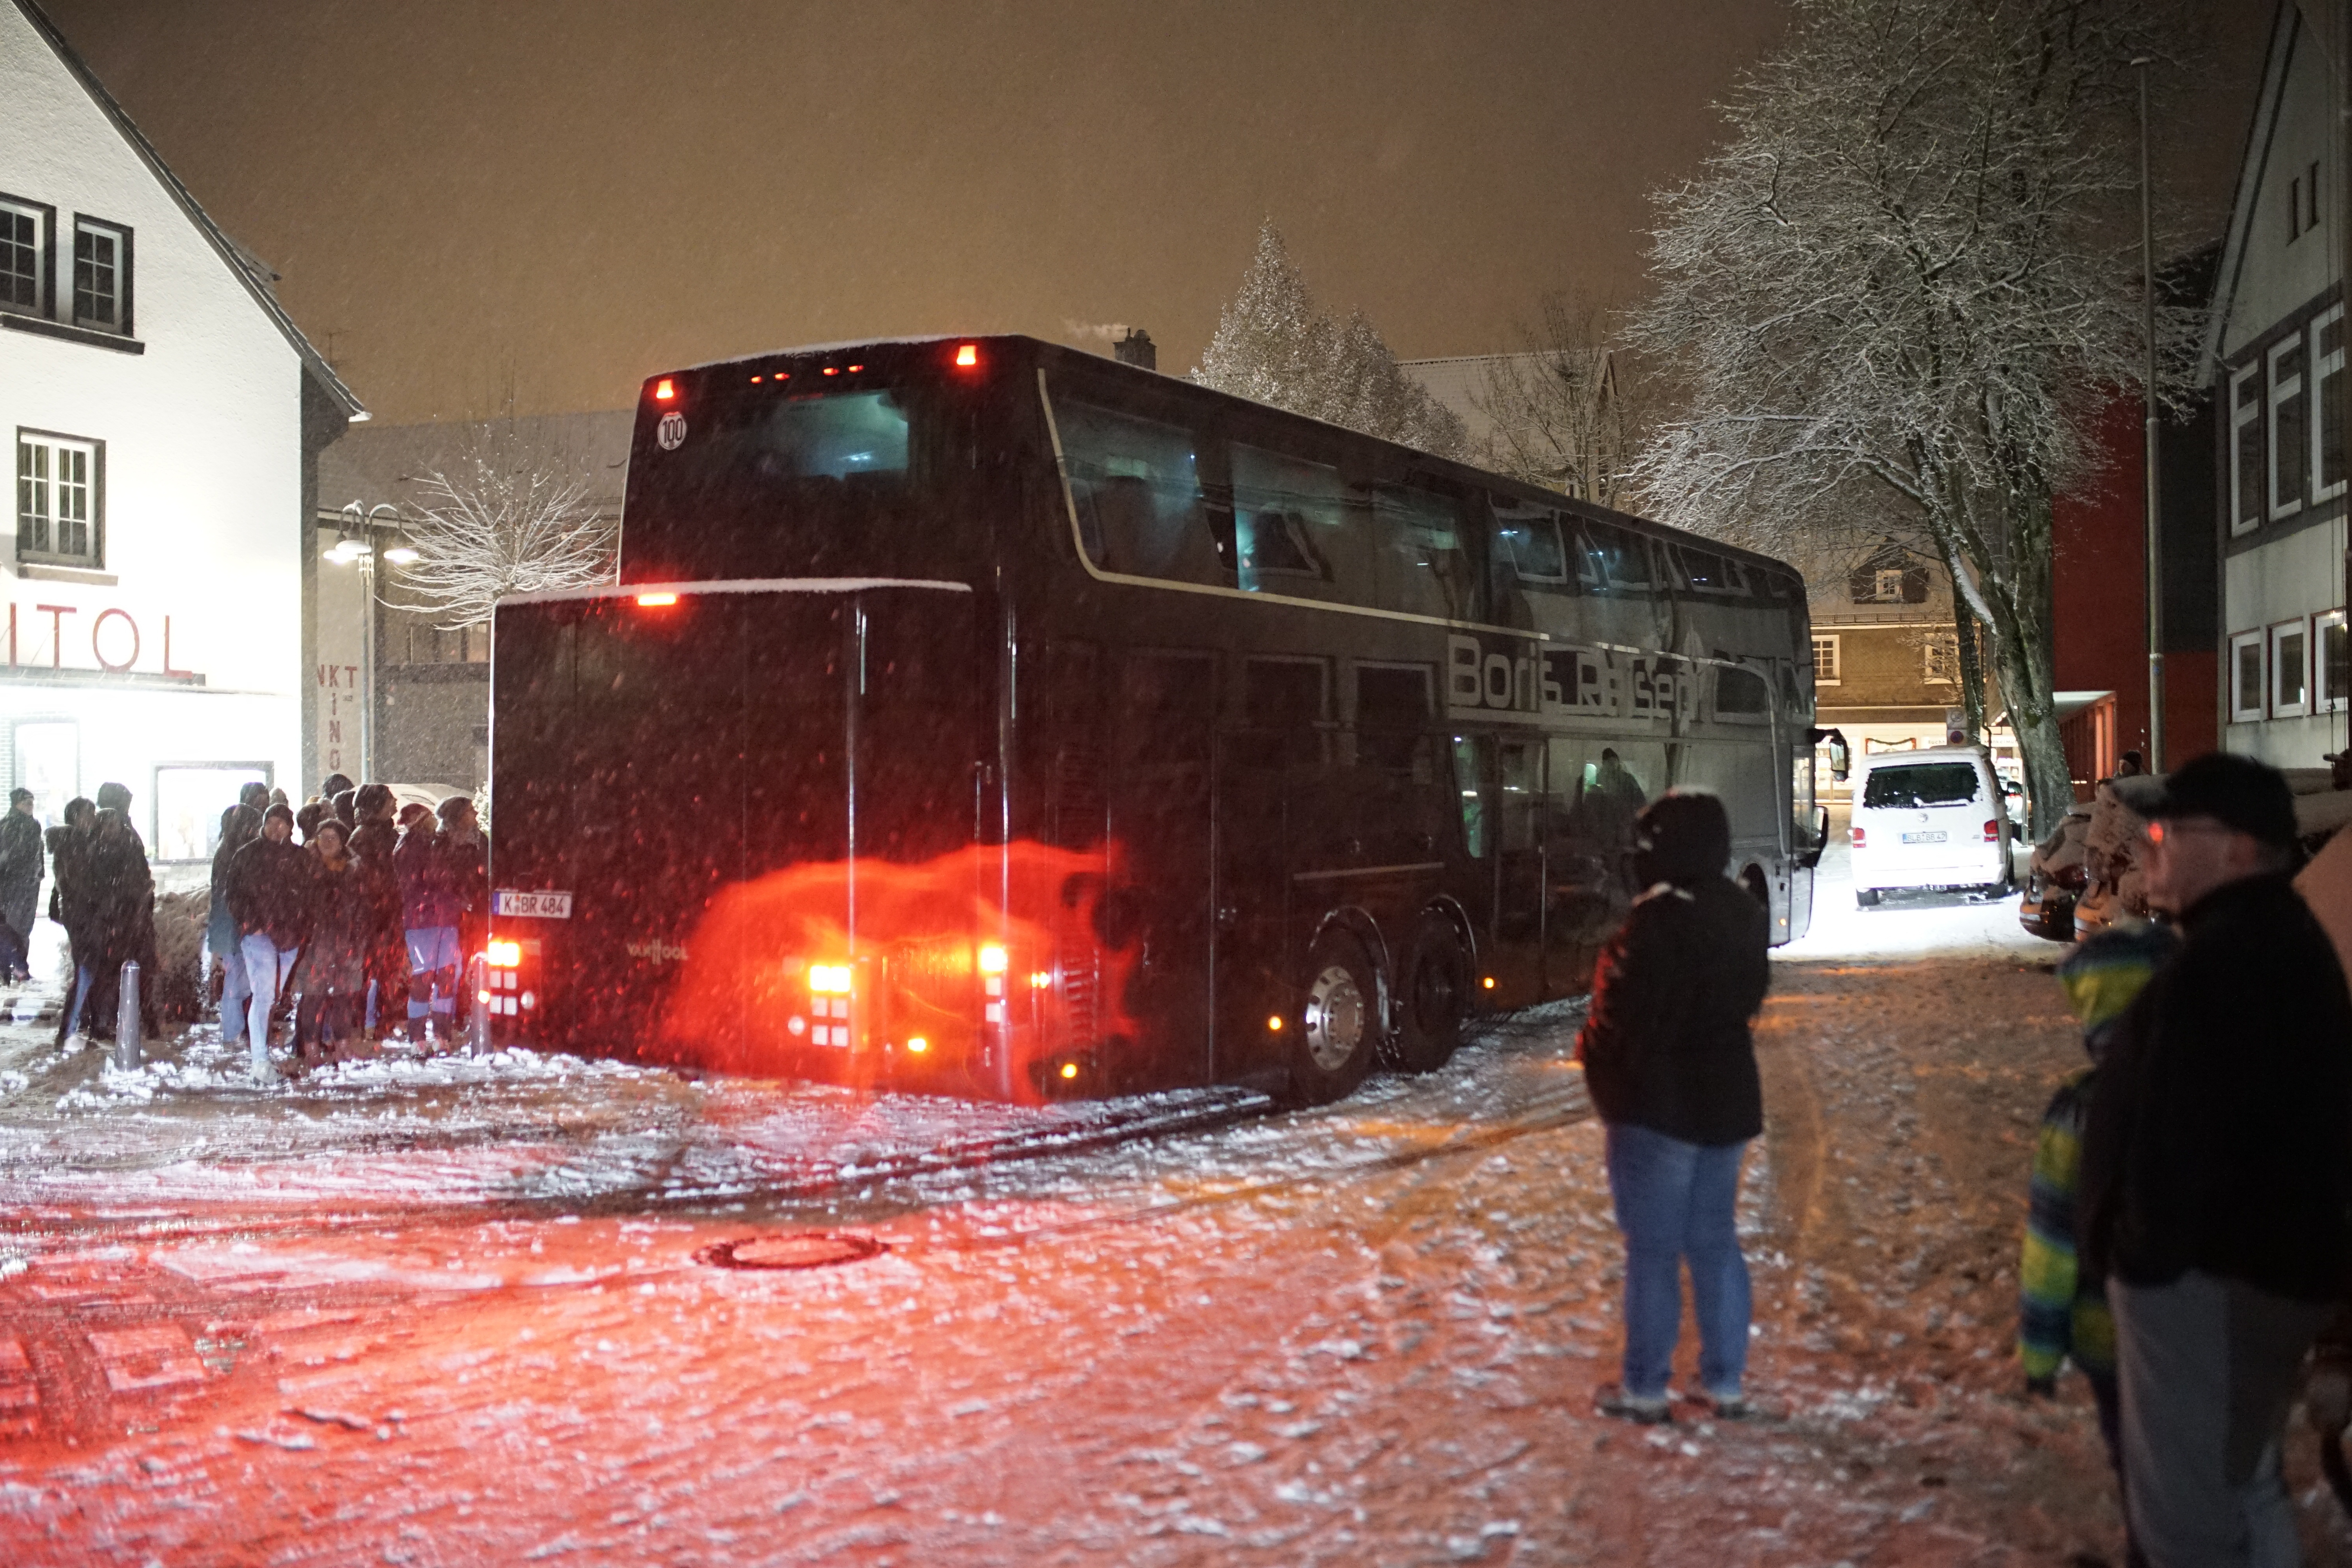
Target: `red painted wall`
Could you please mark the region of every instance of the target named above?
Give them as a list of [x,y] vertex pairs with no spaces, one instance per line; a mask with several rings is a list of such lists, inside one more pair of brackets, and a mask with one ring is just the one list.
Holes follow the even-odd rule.
[[[2110,458],[2106,473],[2095,489],[2059,499],[2053,506],[2054,678],[2060,690],[2114,690],[2116,694],[2117,749],[2147,751],[2148,717],[2145,571],[2144,429],[2139,403],[2111,403],[2100,420],[2096,437]],[[2212,748],[2216,742],[2216,653],[2210,649],[2166,654],[2166,752],[2172,764]]]

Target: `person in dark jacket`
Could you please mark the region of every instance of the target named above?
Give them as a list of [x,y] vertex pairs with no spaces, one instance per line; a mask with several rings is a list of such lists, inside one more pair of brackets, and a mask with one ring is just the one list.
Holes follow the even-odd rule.
[[1591,1097],[1605,1125],[1608,1168],[1619,1226],[1625,1238],[1624,1347],[1621,1384],[1601,1405],[1606,1413],[1653,1423],[1668,1417],[1667,1384],[1682,1313],[1681,1268],[1688,1261],[1701,1342],[1700,1383],[1721,1416],[1745,1414],[1743,1385],[1750,1313],[1749,1281],[1734,1226],[1744,1146],[1762,1131],[1760,1086],[1749,1027],[1769,984],[1767,913],[1726,875],[1731,852],[1727,817],[1718,798],[1676,791],[1646,806],[1634,820],[1635,876],[1647,889],[1601,953],[1579,1046]]
[[153,881],[143,842],[120,807],[101,805],[88,859],[92,948],[89,960],[90,981],[82,1019],[86,1031],[96,1039],[113,1038],[124,963],[137,961],[142,966],[141,1006],[148,1035],[154,1032]]
[[[489,846],[470,797],[455,795],[442,801],[437,810],[449,886],[459,905],[457,932],[460,965],[484,950],[488,940],[490,897],[488,861]],[[470,986],[463,983],[462,971],[457,990],[457,1023],[462,1025],[476,1002]]]
[[2118,1019],[2085,1116],[2077,1222],[2084,1264],[2105,1282],[2116,1321],[2126,1501],[2134,1542],[2157,1565],[2289,1563],[2297,1559],[2295,1518],[2278,1469],[2284,1421],[2305,1351],[2352,1281],[2352,999],[2332,943],[2289,879],[2299,856],[2292,794],[2280,773],[2251,759],[2215,752],[2160,775],[2117,781],[2124,802],[2147,820],[2143,853],[2149,905],[2177,921],[2184,941]]
[[352,805],[358,820],[350,838],[350,850],[361,863],[371,908],[370,986],[365,1010],[365,1026],[372,1039],[382,1030],[392,1033],[391,1020],[396,1011],[404,1016],[410,973],[400,890],[393,858],[398,843],[394,798],[388,785],[372,782],[354,792]]
[[457,926],[463,904],[451,885],[450,870],[433,809],[413,804],[401,812],[402,833],[394,858],[402,895],[404,941],[411,977],[407,1012],[412,1037],[424,1040],[429,1021],[434,1040],[446,1047],[454,1024],[455,998],[460,963]]
[[348,851],[346,829],[337,818],[322,820],[308,852],[312,861],[311,918],[292,983],[299,996],[296,1023],[296,1044],[306,1067],[319,1059],[340,1059],[358,1034],[364,1003],[373,909],[360,864]]
[[[221,1037],[224,1046],[233,1046],[244,1039],[247,1010],[250,998],[237,928],[227,901],[228,869],[236,853],[259,835],[263,812],[248,801],[224,809],[219,841],[212,864],[205,948],[214,962],[221,965],[220,1016]],[[249,784],[245,788],[249,792],[260,786]]]
[[50,915],[68,933],[69,958],[67,1003],[60,1015],[57,1043],[60,1047],[79,1028],[93,976],[89,960],[96,943],[88,862],[97,826],[97,805],[89,798],[77,796],[67,804],[59,825],[50,829],[47,837],[54,871]]
[[29,940],[38,908],[38,893],[43,876],[45,844],[32,790],[19,787],[11,791],[8,811],[0,820],[0,962],[5,962],[6,977],[21,983],[29,979]]
[[309,856],[292,843],[293,812],[280,802],[271,805],[264,816],[260,836],[236,853],[227,870],[228,900],[237,927],[250,994],[247,1021],[254,1077],[264,1084],[277,1080],[268,1053],[271,1012],[292,971],[310,922],[312,875]]

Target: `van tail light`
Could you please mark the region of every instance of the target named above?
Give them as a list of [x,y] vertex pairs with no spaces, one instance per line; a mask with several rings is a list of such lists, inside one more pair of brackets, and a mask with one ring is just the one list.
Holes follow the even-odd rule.
[[2060,887],[2077,891],[2083,890],[2088,887],[2090,879],[2087,868],[2079,862],[2059,868],[2051,879]]
[[1851,828],[1851,847],[1857,849],[1867,848],[1866,829],[1857,826]]
[[1983,825],[1983,841],[1988,844],[1997,843],[1999,836],[1999,823],[1997,819],[1986,821]]

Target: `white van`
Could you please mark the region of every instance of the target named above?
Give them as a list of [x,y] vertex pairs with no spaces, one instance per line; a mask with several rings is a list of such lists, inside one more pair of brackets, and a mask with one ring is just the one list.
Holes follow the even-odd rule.
[[1977,747],[1951,746],[1907,752],[1877,753],[1861,759],[1852,780],[1851,867],[1858,905],[1878,905],[1884,889],[1960,889],[1991,894],[2005,892],[2011,884],[2011,827],[2003,792],[1987,752]]

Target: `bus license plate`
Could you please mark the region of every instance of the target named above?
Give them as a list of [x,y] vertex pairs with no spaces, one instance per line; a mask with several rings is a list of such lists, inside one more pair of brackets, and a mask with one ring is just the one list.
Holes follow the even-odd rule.
[[567,920],[571,917],[572,895],[568,891],[524,891],[499,889],[494,893],[493,914],[499,917],[534,918],[558,920]]
[[1942,830],[1906,832],[1900,835],[1900,841],[1906,845],[1927,844],[1941,844],[1947,842],[1948,833]]

